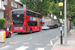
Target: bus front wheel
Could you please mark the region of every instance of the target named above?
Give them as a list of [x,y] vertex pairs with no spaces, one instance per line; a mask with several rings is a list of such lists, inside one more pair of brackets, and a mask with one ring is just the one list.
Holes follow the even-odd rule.
[[30,29],[30,33],[32,33],[32,29]]
[[40,32],[40,27],[39,30]]

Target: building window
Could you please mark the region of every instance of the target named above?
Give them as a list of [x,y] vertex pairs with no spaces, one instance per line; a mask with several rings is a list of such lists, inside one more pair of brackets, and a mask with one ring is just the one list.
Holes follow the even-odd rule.
[[20,8],[23,8],[21,5]]
[[13,7],[13,2],[11,2],[11,6]]
[[17,4],[15,3],[14,2],[14,7],[17,8]]
[[22,6],[18,5],[18,9],[23,8]]
[[18,5],[18,10],[20,7],[20,5]]
[[0,10],[0,18],[4,18],[4,12]]
[[4,5],[7,5],[7,0],[4,0]]

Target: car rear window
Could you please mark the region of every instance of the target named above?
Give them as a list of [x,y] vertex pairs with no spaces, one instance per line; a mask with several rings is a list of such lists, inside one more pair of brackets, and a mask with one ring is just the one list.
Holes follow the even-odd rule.
[[6,29],[0,28],[0,30],[4,30]]

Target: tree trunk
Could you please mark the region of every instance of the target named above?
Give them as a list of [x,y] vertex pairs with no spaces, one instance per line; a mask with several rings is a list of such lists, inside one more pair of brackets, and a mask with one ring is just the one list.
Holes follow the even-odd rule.
[[71,19],[71,29],[73,29],[73,21]]
[[69,17],[67,17],[67,35],[71,34],[69,33],[70,29],[69,22]]

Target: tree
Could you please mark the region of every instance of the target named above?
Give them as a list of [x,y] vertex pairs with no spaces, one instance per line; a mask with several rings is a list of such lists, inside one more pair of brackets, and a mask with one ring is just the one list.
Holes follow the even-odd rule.
[[49,6],[50,4],[48,11],[49,9],[50,13],[52,13],[58,17],[59,19],[60,15],[59,16],[60,12],[60,9],[58,5],[58,3],[56,3],[53,1],[51,2],[49,2]]
[[[74,14],[75,14],[75,6],[74,5],[75,5],[74,0],[69,0],[67,1],[67,29],[68,31],[67,32],[69,32],[69,28],[71,27],[69,26],[69,17],[73,18],[71,19],[71,23],[72,23],[72,19],[74,19],[75,17],[74,17],[75,15]],[[50,8],[49,9],[50,9],[50,11],[52,11],[53,14],[55,14],[59,18],[59,13],[60,11],[59,11],[60,9],[59,9],[58,4],[60,2],[62,1],[64,3],[64,0],[58,0],[58,1],[55,1],[55,0],[53,1],[51,0],[52,3],[50,3]],[[63,16],[62,16],[64,18],[64,10],[63,10]],[[58,11],[56,12],[56,11]],[[57,4],[57,5],[56,4]],[[57,6],[57,7],[56,7]],[[64,7],[64,6],[63,6]],[[71,25],[72,25],[72,24]]]
[[28,9],[33,10],[33,11],[41,13],[44,17],[45,16],[48,14],[48,9],[47,11],[48,7],[48,1],[46,0],[19,0],[24,4],[26,4],[27,8]]
[[69,18],[71,17],[71,18],[70,22],[71,21],[70,25],[71,23],[71,29],[73,26],[72,22],[73,24],[73,19],[75,15],[74,16],[75,12],[74,8],[75,10],[74,5],[75,5],[74,0],[68,0],[67,3],[67,32],[71,31],[68,29],[70,29],[69,22]]
[[74,25],[75,23],[75,18],[73,21]]

